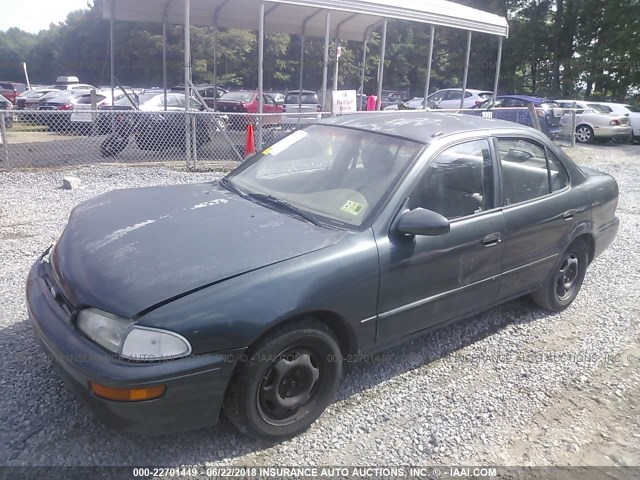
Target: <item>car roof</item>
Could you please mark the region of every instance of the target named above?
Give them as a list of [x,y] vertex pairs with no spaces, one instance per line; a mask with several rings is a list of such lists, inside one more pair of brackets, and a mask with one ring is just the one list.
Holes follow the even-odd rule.
[[[488,90],[472,89],[468,88],[464,90],[467,92],[474,93],[493,93]],[[440,91],[455,91],[462,92],[463,88],[445,88],[443,89],[439,89],[438,92]],[[437,92],[433,92],[436,93],[438,93]]]
[[512,94],[506,94],[504,95],[498,95],[497,98],[510,98],[519,99],[532,102],[551,102],[552,100],[547,99],[543,97],[540,97],[528,95]]
[[502,120],[485,118],[480,116],[461,114],[421,111],[393,111],[382,113],[357,113],[329,118],[319,123],[336,125],[381,133],[401,137],[421,143],[428,143],[432,141],[434,135],[440,136],[473,131],[504,128],[530,131],[529,127]]
[[316,94],[316,92],[311,90],[304,90],[306,89],[300,90],[297,89],[293,90],[287,90],[287,94],[291,93],[293,94],[297,94],[300,92],[303,94]]

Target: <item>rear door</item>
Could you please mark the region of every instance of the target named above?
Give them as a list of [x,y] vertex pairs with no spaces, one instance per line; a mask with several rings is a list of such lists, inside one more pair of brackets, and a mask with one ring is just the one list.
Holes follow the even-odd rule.
[[580,214],[571,208],[569,177],[565,168],[555,155],[540,142],[531,138],[518,136],[500,137],[495,140],[500,165],[503,212],[506,224],[506,234],[500,295],[504,298],[520,295],[542,284],[547,279],[565,246]]

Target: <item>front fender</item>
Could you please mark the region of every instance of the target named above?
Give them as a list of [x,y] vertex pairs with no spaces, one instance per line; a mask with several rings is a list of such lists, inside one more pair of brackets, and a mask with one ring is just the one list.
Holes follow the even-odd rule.
[[352,330],[357,342],[356,348],[360,350],[371,346],[375,340],[376,321],[360,322],[376,316],[379,278],[378,252],[371,229],[364,232],[348,235],[335,245],[233,278],[194,293],[153,310],[139,319],[138,324],[172,330],[182,335],[190,341],[195,354],[221,351],[249,346],[264,333],[285,320],[311,312],[320,311],[328,312],[343,319],[346,326]]

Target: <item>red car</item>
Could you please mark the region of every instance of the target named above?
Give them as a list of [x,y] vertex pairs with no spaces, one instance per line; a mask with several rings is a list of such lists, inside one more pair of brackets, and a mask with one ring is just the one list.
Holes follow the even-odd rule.
[[[223,94],[217,102],[217,107],[218,111],[230,113],[246,113],[257,114],[259,109],[258,100],[258,93],[255,91],[241,90]],[[271,127],[281,126],[281,115],[284,110],[282,106],[275,103],[273,99],[267,95],[263,95],[263,113],[273,115],[266,115],[263,119],[263,125]],[[244,130],[249,123],[257,125],[257,117],[250,115],[229,115],[228,128],[235,130]]]
[[26,91],[27,89],[26,85],[21,83],[13,82],[0,82],[0,94],[6,98],[15,105],[17,96]]

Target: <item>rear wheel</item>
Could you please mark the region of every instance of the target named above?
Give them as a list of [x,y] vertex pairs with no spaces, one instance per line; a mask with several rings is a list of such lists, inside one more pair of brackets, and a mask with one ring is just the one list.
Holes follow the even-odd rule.
[[276,330],[252,349],[249,357],[239,365],[229,387],[223,407],[224,413],[239,430],[251,437],[275,441],[291,437],[304,431],[318,418],[333,399],[341,376],[342,368],[341,354],[337,341],[328,327],[315,319],[304,319]]
[[579,292],[585,276],[588,263],[588,256],[586,244],[583,240],[578,240],[569,246],[563,254],[552,275],[542,287],[531,295],[535,303],[548,310],[558,312],[563,310],[571,304]]
[[586,143],[584,144],[592,143],[594,139],[594,133],[592,128],[587,125],[579,125],[576,129],[576,140],[580,143]]

